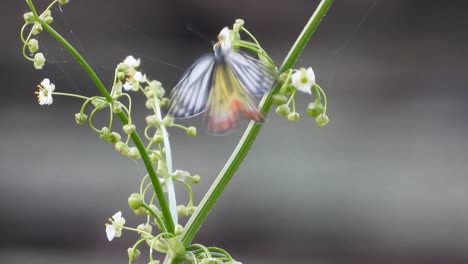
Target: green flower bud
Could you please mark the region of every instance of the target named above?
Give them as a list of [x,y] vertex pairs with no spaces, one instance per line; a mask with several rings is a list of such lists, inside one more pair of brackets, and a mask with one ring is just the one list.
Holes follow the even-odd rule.
[[316,122],[318,126],[322,127],[329,123],[329,119],[327,115],[325,114],[321,114],[316,118]]
[[179,237],[173,237],[169,239],[168,246],[167,254],[171,257],[172,260],[178,260],[182,259],[185,255],[186,254],[186,250],[184,245],[180,239]]
[[163,87],[162,89],[162,86],[156,89],[156,95],[161,98],[165,95],[165,91]]
[[38,23],[35,23],[31,31],[31,32],[33,35],[37,35],[43,31],[42,25]]
[[125,79],[125,73],[123,72],[118,72],[117,75],[118,80],[122,81],[123,80]]
[[179,217],[185,217],[189,215],[189,212],[188,208],[184,205],[178,205],[177,208],[177,212]]
[[40,18],[44,19],[51,16],[51,10],[49,9],[45,11],[44,10],[43,14],[40,15]]
[[128,199],[128,203],[130,207],[132,210],[136,210],[142,207],[144,203],[143,201],[143,197],[141,194],[137,193],[132,193]]
[[152,142],[157,143],[155,144],[159,144],[162,143],[164,139],[162,135],[159,133],[158,133],[152,138]]
[[184,229],[179,223],[175,228],[175,235],[177,236],[183,233]]
[[315,118],[319,116],[320,114],[324,113],[324,107],[320,101],[318,100],[317,99],[314,103],[310,103],[308,106],[307,111],[308,116],[315,117]]
[[119,102],[114,102],[112,105],[112,109],[113,113],[119,114],[118,113],[122,112],[122,104]]
[[123,142],[117,142],[114,146],[115,150],[122,154],[123,155],[128,155],[129,149],[128,145]]
[[124,125],[123,128],[124,133],[128,135],[134,132],[136,129],[135,125],[131,124],[126,124],[128,125]]
[[132,248],[128,248],[127,252],[130,260],[136,260],[140,257],[141,253],[138,249],[132,250]]
[[160,107],[165,107],[169,105],[170,100],[167,98],[163,98],[161,101],[160,105],[162,106]]
[[38,51],[39,47],[38,41],[35,39],[30,39],[27,44],[28,48],[31,53],[36,53],[34,52]]
[[136,160],[140,158],[141,157],[139,152],[137,148],[136,147],[132,147],[129,149],[128,156],[131,158]]
[[233,32],[237,32],[236,33],[240,31],[242,28],[244,24],[244,20],[240,19],[236,19],[236,20],[233,26]]
[[53,17],[52,16],[48,16],[44,18],[44,22],[50,25],[53,21]]
[[162,88],[162,86],[161,82],[154,80],[150,82],[149,85],[152,89],[155,89]]
[[109,140],[110,134],[110,132],[108,128],[106,127],[102,127],[104,128],[101,128],[100,134],[100,138],[104,140]]
[[281,116],[286,116],[290,114],[290,109],[288,105],[284,104],[281,105],[276,108],[276,113]]
[[201,179],[199,175],[195,175],[192,177],[192,181],[194,184],[198,184],[199,183]]
[[153,163],[157,163],[160,159],[160,157],[156,152],[155,154],[154,152],[149,155],[149,156],[151,160]]
[[273,103],[277,105],[279,105],[283,104],[287,102],[287,97],[285,95],[281,94],[275,94],[274,96],[273,94],[272,100],[273,98]]
[[46,60],[43,54],[41,53],[36,53],[34,57],[34,65],[35,69],[42,69],[44,65]]
[[103,98],[94,98],[91,100],[91,104],[95,107],[99,109],[103,108],[107,103]]
[[154,105],[154,99],[148,99],[145,103],[145,107],[148,109],[152,109]]
[[295,121],[299,120],[300,116],[299,113],[295,112],[291,112],[287,117],[289,121]]
[[117,66],[117,70],[120,72],[124,72],[124,73],[128,71],[129,70],[129,66],[127,64],[123,63],[119,63]]
[[75,120],[78,125],[81,125],[85,123],[88,117],[86,114],[82,113],[78,113],[76,114],[75,115]]
[[163,126],[169,127],[173,125],[174,123],[174,118],[170,116],[165,116],[163,120],[162,121],[162,125],[165,125]]
[[111,132],[109,136],[108,141],[112,143],[113,144],[114,144],[120,141],[121,139],[121,137],[119,133],[115,132]]
[[186,133],[189,136],[195,137],[197,135],[197,131],[196,127],[192,126],[191,126],[187,128]]
[[60,5],[64,5],[70,2],[69,1],[69,0],[58,0],[58,2]]
[[161,122],[161,120],[155,115],[150,115],[145,118],[146,123],[150,126],[159,126]]
[[196,206],[191,206],[186,209],[188,209],[188,213],[189,215],[193,215],[195,212],[197,208]]
[[23,16],[25,22],[27,23],[31,23],[35,21],[34,16],[32,12],[26,12],[28,13],[24,13]]
[[[149,224],[140,224],[139,226],[138,224],[137,230],[141,232],[138,233],[140,233],[142,237],[146,237],[149,235],[146,235],[152,233],[152,226]],[[145,233],[146,233],[148,233],[146,234]]]

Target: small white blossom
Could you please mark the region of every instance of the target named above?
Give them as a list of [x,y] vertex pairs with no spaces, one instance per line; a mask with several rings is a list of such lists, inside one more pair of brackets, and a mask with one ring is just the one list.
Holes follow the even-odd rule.
[[52,84],[48,78],[45,78],[38,87],[38,91],[36,91],[38,101],[40,105],[51,105],[53,102],[52,94],[55,88],[55,86],[53,83]]
[[138,82],[140,82],[143,78],[143,74],[141,72],[137,71],[133,76],[133,79]]
[[133,85],[132,82],[128,81],[124,83],[123,86],[123,87],[125,91],[129,91],[133,89]]
[[125,220],[121,215],[122,215],[120,211],[118,212],[112,216],[112,219],[108,219],[113,223],[111,224],[106,224],[106,234],[109,241],[111,241],[116,237],[120,237],[122,232],[122,229],[126,221]]
[[135,68],[139,67],[140,63],[140,59],[136,59],[132,56],[131,55],[129,56],[125,57],[127,58],[123,61],[123,65],[124,64],[131,68]]
[[310,66],[308,69],[302,68],[298,71],[293,74],[292,75],[292,85],[298,90],[308,94],[311,94],[311,89],[312,87],[315,83],[315,75],[313,70]]

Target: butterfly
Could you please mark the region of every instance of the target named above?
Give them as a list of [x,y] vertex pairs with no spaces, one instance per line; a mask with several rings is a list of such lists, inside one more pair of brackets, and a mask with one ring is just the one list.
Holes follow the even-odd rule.
[[170,93],[170,101],[168,114],[176,118],[187,118],[204,113],[208,131],[217,134],[223,134],[236,126],[241,116],[260,122],[265,118],[258,108],[258,101],[260,97],[270,90],[276,78],[276,73],[262,61],[253,57],[247,53],[234,49],[231,43],[231,30],[225,27],[218,36],[218,41],[213,48],[213,53],[206,54],[197,59],[185,72]]

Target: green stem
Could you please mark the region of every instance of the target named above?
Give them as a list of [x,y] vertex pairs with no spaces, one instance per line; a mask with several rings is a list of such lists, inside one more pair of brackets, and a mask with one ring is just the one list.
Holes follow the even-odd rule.
[[[131,135],[132,140],[139,151],[154,187],[165,223],[168,232],[174,233],[175,229],[169,208],[161,185],[154,169],[153,165],[137,132],[133,132]],[[74,47],[56,31],[41,19],[40,19],[36,10],[31,0],[26,0],[33,13],[36,21],[41,24],[43,28],[50,34],[74,56],[93,81],[101,93],[109,103],[113,103],[113,99],[98,76],[86,61]],[[123,124],[128,124],[127,116],[122,112],[117,114]]]
[[[187,223],[181,239],[185,245],[189,245],[209,213],[247,154],[262,126],[262,123],[251,121],[244,134],[229,159],[200,203],[199,207]],[[293,67],[297,59],[328,10],[334,0],[322,0],[321,2],[301,33],[286,57],[282,65],[279,70],[279,73],[285,72]],[[266,115],[270,110],[273,102],[271,97],[282,87],[277,82],[273,89],[264,98],[261,103],[261,111]]]

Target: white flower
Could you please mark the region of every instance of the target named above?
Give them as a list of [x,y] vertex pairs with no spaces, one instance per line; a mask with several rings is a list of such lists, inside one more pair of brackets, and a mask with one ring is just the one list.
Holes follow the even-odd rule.
[[292,76],[292,85],[298,90],[308,94],[311,94],[311,89],[312,87],[315,83],[315,75],[313,70],[310,66],[307,70],[305,68],[301,68],[300,70],[295,72]]
[[122,215],[120,211],[118,212],[111,217],[113,218],[108,220],[112,222],[112,224],[106,224],[106,234],[109,241],[111,241],[115,238],[113,237],[120,237],[121,235],[122,229],[126,221],[125,220],[121,215]]
[[37,98],[40,105],[51,105],[53,102],[52,94],[55,88],[55,86],[53,83],[52,84],[48,78],[45,78],[38,87],[38,91],[34,92],[37,94]]
[[123,87],[125,91],[129,91],[133,89],[133,87],[132,82],[128,81],[124,83]]
[[137,71],[133,76],[133,79],[138,82],[140,82],[143,78],[143,76],[141,72]]
[[127,65],[128,67],[133,68],[139,67],[140,63],[140,59],[135,59],[133,56],[129,55],[131,56],[127,56],[125,60],[124,59],[123,64]]

